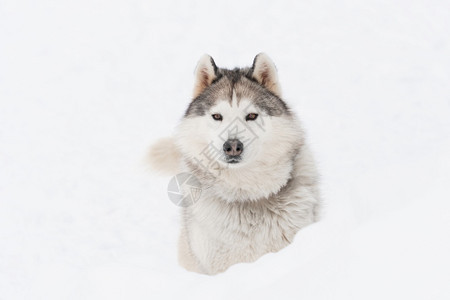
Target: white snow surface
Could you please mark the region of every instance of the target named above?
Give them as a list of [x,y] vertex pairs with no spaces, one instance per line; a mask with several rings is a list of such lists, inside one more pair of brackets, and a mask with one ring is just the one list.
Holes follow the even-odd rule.
[[[0,0],[0,299],[387,299],[450,299],[450,2],[437,0],[383,1],[154,1],[132,0],[26,1]],[[323,220],[300,231],[291,245],[277,253],[265,255],[255,263],[234,265],[222,275],[208,276],[188,272],[177,265],[176,248],[179,226],[179,208],[170,202],[165,191],[170,178],[149,174],[144,160],[150,144],[160,137],[170,135],[190,101],[195,64],[204,52],[211,54],[220,67],[248,66],[258,52],[266,52],[276,62],[285,99],[301,119],[320,168],[325,209]]]

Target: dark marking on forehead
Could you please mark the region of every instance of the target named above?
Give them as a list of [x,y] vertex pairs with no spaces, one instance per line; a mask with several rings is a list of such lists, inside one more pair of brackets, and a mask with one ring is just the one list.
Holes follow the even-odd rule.
[[233,91],[235,92],[238,102],[244,98],[249,100],[257,107],[266,113],[270,116],[290,115],[290,111],[285,102],[280,98],[258,83],[252,76],[253,68],[236,68],[232,70],[218,68],[216,72],[217,76],[213,81],[203,92],[193,99],[186,111],[185,117],[204,116],[210,108],[222,100],[227,100],[231,104],[233,97]]

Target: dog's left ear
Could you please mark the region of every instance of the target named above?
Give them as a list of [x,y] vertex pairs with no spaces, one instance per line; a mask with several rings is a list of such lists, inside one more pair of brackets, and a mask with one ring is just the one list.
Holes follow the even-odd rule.
[[199,61],[196,68],[195,73],[195,82],[193,94],[194,99],[204,91],[204,89],[208,87],[217,76],[218,69],[213,59],[210,55],[204,54]]
[[269,57],[269,56],[264,53],[259,53],[254,59],[252,67],[252,77],[259,83],[277,96],[281,97],[281,88],[278,81],[277,69],[276,69],[275,65]]

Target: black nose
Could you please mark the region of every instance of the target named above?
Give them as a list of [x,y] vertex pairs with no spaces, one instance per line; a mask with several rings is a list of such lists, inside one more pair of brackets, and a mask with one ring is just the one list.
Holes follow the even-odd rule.
[[227,140],[223,145],[223,150],[226,155],[231,156],[238,156],[243,152],[244,148],[243,144],[237,139],[229,139],[231,140]]

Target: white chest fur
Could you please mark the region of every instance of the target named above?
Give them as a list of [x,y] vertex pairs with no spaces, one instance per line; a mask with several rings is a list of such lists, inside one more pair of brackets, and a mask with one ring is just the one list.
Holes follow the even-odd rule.
[[315,175],[315,169],[310,169],[304,160],[309,157],[301,154],[296,161],[304,167],[295,170],[294,175],[277,193],[264,199],[244,202],[240,201],[229,202],[218,198],[214,187],[203,192],[201,198],[193,205],[184,209],[182,236],[180,242],[189,254],[180,252],[180,262],[186,266],[184,260],[187,256],[196,263],[189,262],[193,270],[209,274],[214,274],[226,270],[230,265],[240,262],[250,262],[255,260],[265,253],[278,251],[290,243],[299,229],[313,222],[316,216],[315,211],[318,201],[316,186],[314,177],[305,175]]

